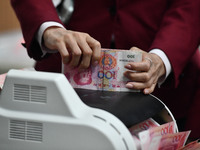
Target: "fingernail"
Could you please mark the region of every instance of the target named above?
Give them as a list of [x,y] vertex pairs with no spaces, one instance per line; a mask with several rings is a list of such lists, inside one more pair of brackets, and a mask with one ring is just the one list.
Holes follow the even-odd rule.
[[124,66],[128,69],[131,69],[131,65],[129,64]]
[[149,94],[149,90],[145,89],[144,92],[144,94]]
[[126,88],[133,88],[133,85],[129,83],[127,85],[126,83]]

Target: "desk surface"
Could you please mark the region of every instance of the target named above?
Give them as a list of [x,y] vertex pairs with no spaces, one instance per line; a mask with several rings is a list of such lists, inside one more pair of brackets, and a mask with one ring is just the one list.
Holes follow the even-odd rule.
[[139,92],[116,92],[90,90],[82,89],[75,89],[77,93],[83,102],[89,106],[102,109],[107,111],[113,114],[117,117],[128,127],[143,121],[154,116],[160,112],[162,111],[165,106],[155,97],[151,95],[144,95],[143,93]]

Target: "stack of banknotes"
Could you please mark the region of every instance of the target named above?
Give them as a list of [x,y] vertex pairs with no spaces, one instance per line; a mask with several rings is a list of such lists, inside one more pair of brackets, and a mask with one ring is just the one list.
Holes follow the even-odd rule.
[[144,121],[136,125],[129,128],[130,133],[131,133],[136,144],[138,150],[199,150],[200,148],[200,144],[198,141],[194,141],[186,145],[185,145],[191,131],[177,132],[176,128],[175,123],[174,121],[159,125],[154,119],[150,118],[150,119]]
[[123,67],[128,63],[133,62],[138,62],[142,60],[142,53],[138,51],[122,50],[118,50],[102,49],[101,56],[98,65],[94,66],[91,65],[88,69],[82,70],[81,71],[76,68],[74,69],[70,69],[67,65],[63,65],[62,73],[63,72],[64,73],[68,80],[74,88],[79,88],[95,90],[110,91],[131,91],[125,87],[126,84],[129,80],[122,74],[127,70]]

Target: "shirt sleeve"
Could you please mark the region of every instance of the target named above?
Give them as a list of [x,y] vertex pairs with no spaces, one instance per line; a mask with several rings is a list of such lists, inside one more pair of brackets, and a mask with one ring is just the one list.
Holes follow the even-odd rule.
[[164,77],[158,80],[158,85],[160,86],[163,82],[164,84],[164,82],[171,72],[172,68],[171,70],[171,65],[169,60],[165,53],[160,49],[153,49],[148,53],[153,53],[159,56],[162,60],[164,64],[166,73]]

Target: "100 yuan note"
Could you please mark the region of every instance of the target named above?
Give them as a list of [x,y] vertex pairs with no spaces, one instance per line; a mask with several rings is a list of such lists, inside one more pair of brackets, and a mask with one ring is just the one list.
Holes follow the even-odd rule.
[[142,150],[149,150],[150,147],[153,147],[157,145],[158,146],[160,142],[159,140],[161,140],[163,136],[167,135],[168,134],[172,134],[176,132],[175,127],[175,123],[173,120],[172,122],[166,123],[156,127],[151,128],[147,130],[143,131],[139,133],[139,138],[141,142],[141,144]]
[[176,150],[184,146],[187,140],[190,133],[190,131],[184,131],[186,132],[181,132],[172,134],[168,134],[163,136],[162,137],[159,141],[160,141],[158,145],[155,147],[158,147],[158,150],[171,149]]
[[143,145],[145,144],[141,142],[142,148],[142,150],[176,150],[184,146],[186,141],[187,141],[188,137],[190,133],[190,131],[184,131],[186,132],[172,133],[162,135],[158,135],[150,137],[151,141],[148,145]]
[[131,91],[130,89],[126,88],[126,83],[130,81],[122,74],[124,73],[126,69],[124,67],[127,63],[132,62],[138,62],[142,60],[142,53],[138,51],[122,50],[117,50],[103,49],[101,53],[101,57],[97,66],[91,66],[87,69],[83,71],[79,71],[78,69],[70,69],[67,65],[63,65],[63,72],[71,84],[74,88],[79,88],[96,90],[109,91]]
[[133,126],[129,128],[130,133],[135,136],[138,137],[138,134],[143,131],[153,128],[161,126],[152,118],[150,118]]
[[195,140],[197,141],[194,141],[190,143],[189,143],[183,147],[182,147],[177,150],[200,150],[200,145],[199,140]]
[[137,150],[141,150],[142,149],[141,146],[141,142],[138,136],[139,133],[145,130],[149,130],[148,129],[160,126],[154,119],[150,118],[133,126],[129,128],[129,130],[132,135],[132,136],[137,148]]

